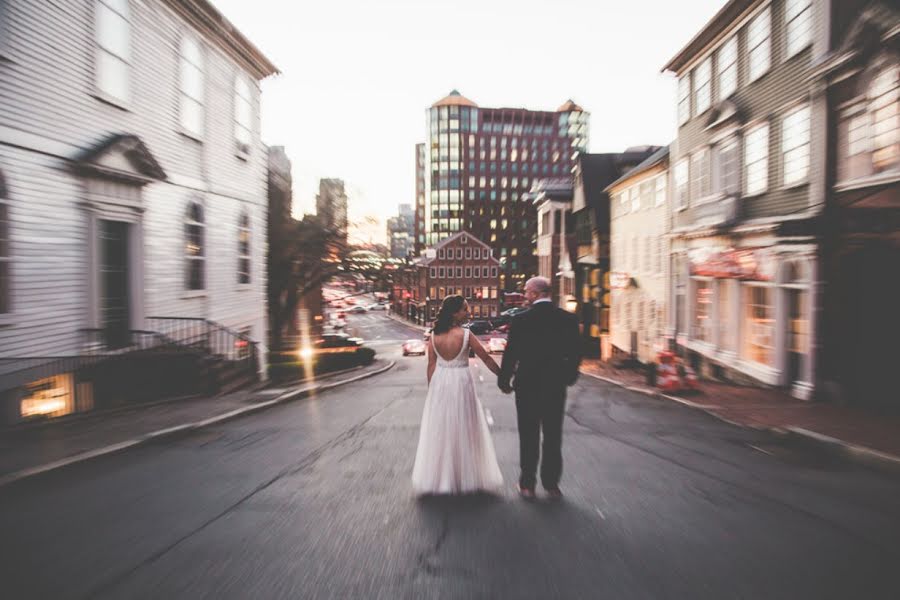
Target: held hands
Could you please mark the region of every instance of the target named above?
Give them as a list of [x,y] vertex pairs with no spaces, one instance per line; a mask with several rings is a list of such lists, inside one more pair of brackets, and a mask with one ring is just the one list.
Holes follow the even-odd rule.
[[498,386],[501,391],[505,394],[509,394],[513,391],[513,387],[510,384],[509,380],[504,378],[498,378]]

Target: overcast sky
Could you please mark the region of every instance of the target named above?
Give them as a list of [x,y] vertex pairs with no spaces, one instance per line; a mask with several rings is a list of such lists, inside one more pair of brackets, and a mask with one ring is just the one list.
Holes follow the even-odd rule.
[[675,135],[675,81],[659,69],[725,4],[725,0],[457,0],[453,2],[430,0],[213,0],[214,4],[278,66],[283,74],[263,82],[262,131],[267,145],[284,145],[293,163],[295,215],[313,211],[319,177],[341,177],[348,185],[351,218],[394,215],[398,204],[415,202],[415,143],[425,141],[425,109],[455,88],[481,106],[554,110],[570,97],[592,114],[590,142],[591,152],[616,151],[635,145],[668,143]]

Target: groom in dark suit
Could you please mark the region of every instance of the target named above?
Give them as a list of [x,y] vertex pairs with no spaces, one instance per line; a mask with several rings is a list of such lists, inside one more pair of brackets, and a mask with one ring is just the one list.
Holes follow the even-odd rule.
[[580,359],[578,325],[576,316],[553,305],[550,297],[552,291],[550,281],[542,277],[536,277],[528,280],[525,286],[525,297],[531,309],[513,317],[497,383],[504,394],[515,390],[520,446],[520,462],[521,472],[518,486],[520,494],[527,499],[535,496],[536,474],[540,453],[540,437],[543,432],[541,471],[541,483],[551,497],[560,498],[559,482],[562,472],[561,442],[567,387],[574,384],[578,376]]

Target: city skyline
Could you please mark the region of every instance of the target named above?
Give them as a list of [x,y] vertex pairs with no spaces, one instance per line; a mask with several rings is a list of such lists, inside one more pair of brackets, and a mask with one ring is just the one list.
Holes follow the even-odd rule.
[[[440,21],[444,4],[395,0],[372,5],[352,0],[311,5],[286,5],[270,0],[249,4],[233,0],[214,0],[215,6],[280,66],[283,74],[263,83],[263,140],[270,145],[284,145],[293,162],[295,213],[313,212],[319,178],[340,178],[346,181],[351,221],[377,215],[380,222],[373,230],[383,232],[385,219],[396,212],[397,204],[415,201],[415,168],[410,149],[425,139],[426,109],[455,88],[481,105],[551,111],[570,98],[595,115],[590,132],[592,152],[624,150],[627,146],[669,143],[675,134],[675,81],[659,71],[665,60],[690,40],[687,32],[698,30],[724,4],[724,0],[698,0],[686,6],[654,0],[612,6],[586,5],[569,0],[555,3],[498,1],[490,3],[458,2],[454,13],[473,18],[471,31],[453,28],[455,58],[435,69],[434,55],[416,50],[451,35],[426,26]],[[555,13],[568,30],[566,45],[533,44],[521,35]],[[622,22],[641,23],[640,36],[617,25]],[[609,87],[609,81],[618,81],[629,93],[618,93]],[[483,23],[503,23],[482,35]]]

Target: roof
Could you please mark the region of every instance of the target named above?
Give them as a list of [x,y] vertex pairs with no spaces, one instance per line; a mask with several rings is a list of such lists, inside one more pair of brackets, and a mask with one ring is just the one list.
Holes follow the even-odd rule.
[[166,0],[169,4],[201,32],[220,42],[224,49],[247,65],[258,80],[273,75],[280,74],[279,69],[217,9],[213,5],[209,0]]
[[449,106],[460,106],[477,107],[477,104],[460,94],[459,91],[454,89],[450,93],[449,95],[438,101],[433,104],[432,107]]
[[663,72],[670,71],[678,73],[700,52],[724,33],[728,26],[747,10],[762,3],[766,0],[729,0],[678,53],[665,64],[661,71]]
[[638,175],[647,170],[668,160],[670,146],[665,146],[660,148],[636,166],[626,172],[621,176],[607,186],[605,189],[608,190],[618,184]]
[[528,196],[531,200],[536,202],[540,199],[547,198],[552,200],[569,201],[573,200],[574,190],[574,185],[571,177],[565,178],[551,178],[539,179],[535,181]]
[[581,184],[584,190],[585,201],[586,207],[594,211],[598,222],[603,220],[604,203],[608,208],[608,202],[604,202],[605,190],[608,185],[620,177],[625,172],[638,165],[661,148],[657,146],[646,146],[644,150],[634,151],[627,150],[620,153],[582,154],[578,157],[578,164],[581,175]]
[[583,108],[576,104],[572,99],[568,99],[563,105],[558,108],[556,112],[562,112],[583,111]]
[[[445,247],[454,241],[464,236],[472,240],[477,244],[484,248],[491,250],[491,247],[467,231],[460,231],[446,238],[431,248],[429,249],[437,250]],[[429,264],[436,259],[434,257],[428,258],[424,253],[417,263],[419,266],[424,266]],[[491,260],[499,264],[499,261],[491,253]]]

